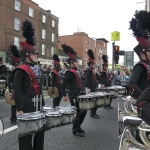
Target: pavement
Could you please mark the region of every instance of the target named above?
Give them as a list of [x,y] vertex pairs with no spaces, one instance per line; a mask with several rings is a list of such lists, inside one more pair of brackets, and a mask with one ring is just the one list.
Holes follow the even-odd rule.
[[[100,115],[100,119],[91,118],[90,115],[90,111],[88,111],[84,121],[81,127],[85,130],[85,137],[83,138],[75,136],[72,133],[72,124],[63,126],[61,127],[54,128],[50,130],[45,132],[44,150],[86,150],[118,150],[119,148],[119,140],[121,140],[117,137],[119,136],[118,131],[118,104],[116,99],[114,99],[112,103],[113,109],[107,109],[99,108],[96,113]],[[4,134],[0,140],[0,150],[19,150],[18,147],[17,130],[17,126],[13,126],[10,122],[10,106],[5,103],[4,97],[0,97],[0,116],[2,119],[4,123]],[[47,91],[43,91],[44,94],[46,105],[51,106],[52,106],[52,99],[47,95]],[[60,106],[63,105],[63,106],[68,104],[63,101],[61,101]]]

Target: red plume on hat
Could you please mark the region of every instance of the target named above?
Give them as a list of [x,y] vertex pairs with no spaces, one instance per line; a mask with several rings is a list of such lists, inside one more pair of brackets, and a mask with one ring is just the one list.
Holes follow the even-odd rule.
[[55,54],[53,55],[54,65],[56,65],[60,66],[60,60],[57,54]]
[[18,63],[20,63],[21,62],[21,58],[20,57],[19,51],[16,45],[11,45],[10,48],[12,56],[12,59],[15,64]]
[[22,28],[23,34],[22,34],[23,36],[26,40],[26,42],[20,42],[21,45],[23,49],[21,52],[21,56],[22,54],[24,58],[29,54],[31,53],[35,53],[36,52],[34,48],[35,42],[34,33],[35,35],[34,30],[35,30],[33,25],[30,21],[26,20],[22,23]]
[[103,62],[103,66],[108,66],[108,55],[102,55]]
[[91,63],[93,66],[94,62],[94,58],[95,60],[94,55],[94,54],[92,50],[90,49],[88,49],[87,53],[89,57],[88,60],[89,60],[88,64],[90,67]]
[[137,54],[138,55],[144,50],[142,49],[147,50],[150,46],[150,40],[149,42],[150,34],[150,12],[148,12],[145,10],[137,11],[136,9],[134,16],[135,17],[131,19],[130,23],[130,27],[129,29],[133,31],[133,36],[135,36],[135,37],[139,43],[139,45],[134,48],[134,50]]
[[77,55],[73,48],[65,44],[62,44],[63,51],[67,54],[69,58],[68,57],[67,61],[70,65],[71,62],[77,61],[77,56],[75,55]]

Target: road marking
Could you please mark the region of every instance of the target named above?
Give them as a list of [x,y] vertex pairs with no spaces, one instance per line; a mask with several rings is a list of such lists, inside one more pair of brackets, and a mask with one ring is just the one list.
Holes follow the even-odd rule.
[[18,128],[18,126],[16,125],[14,126],[13,126],[4,130],[4,134],[5,134]]

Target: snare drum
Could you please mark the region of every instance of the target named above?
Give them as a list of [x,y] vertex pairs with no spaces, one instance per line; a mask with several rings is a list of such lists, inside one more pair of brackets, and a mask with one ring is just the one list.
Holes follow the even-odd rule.
[[91,92],[90,95],[91,93],[94,97],[95,101],[95,106],[98,107],[102,107],[105,103],[104,99],[106,95],[104,93],[100,92]]
[[38,112],[25,113],[18,116],[17,115],[18,127],[18,136],[19,138],[30,134],[33,133],[38,132],[36,131],[44,130],[45,119],[45,115],[42,113],[38,111]]
[[57,127],[61,125],[61,115],[62,115],[60,111],[54,110],[50,110],[46,112],[45,115],[46,121],[45,130],[50,130],[52,128]]
[[111,96],[116,97],[118,96],[118,89],[113,87],[107,87],[108,92]]
[[0,89],[5,89],[6,87],[6,80],[0,80]]
[[72,106],[60,106],[62,107],[56,106],[58,107],[54,108],[62,113],[61,118],[61,125],[65,125],[73,123],[74,120],[76,116],[76,107]]
[[87,95],[81,95],[77,97],[77,100],[79,104],[79,107],[80,111],[85,111],[95,107],[95,103],[94,96],[89,94],[85,94]]

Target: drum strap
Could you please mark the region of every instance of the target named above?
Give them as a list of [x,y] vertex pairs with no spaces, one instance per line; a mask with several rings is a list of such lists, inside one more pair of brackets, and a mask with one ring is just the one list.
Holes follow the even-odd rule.
[[25,71],[30,79],[31,85],[32,85],[35,92],[35,94],[39,96],[41,94],[40,90],[41,92],[40,87],[37,80],[35,75],[31,68],[27,65],[24,64],[24,65],[19,66],[19,68]]
[[75,71],[77,70],[71,69],[70,68],[70,72],[74,73],[74,75],[75,75],[77,80],[77,84],[80,89],[81,91],[82,89],[82,87],[81,80],[77,72]]
[[61,83],[60,77],[57,71],[55,70],[52,72],[56,75],[58,84],[60,85]]
[[92,71],[93,78],[96,84],[97,82],[98,84],[98,79],[97,81],[96,76],[93,70],[92,69],[88,69]]

